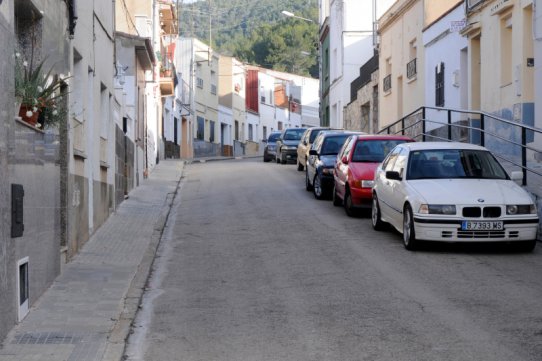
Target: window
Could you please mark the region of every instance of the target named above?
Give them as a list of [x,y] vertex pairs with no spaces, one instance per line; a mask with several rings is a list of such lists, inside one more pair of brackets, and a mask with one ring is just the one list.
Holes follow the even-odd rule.
[[440,107],[444,107],[445,103],[444,94],[444,63],[440,62],[435,68],[435,106]]
[[501,84],[502,86],[510,84],[512,80],[512,19],[510,14],[509,16],[501,20],[501,39],[500,43],[501,49],[500,53],[501,65]]
[[263,126],[263,139],[267,139],[267,127],[265,126]]
[[417,60],[417,54],[416,39],[415,39],[410,42],[409,49],[409,57],[410,61],[407,64],[407,79],[413,79],[416,77],[417,71],[417,66],[416,68],[417,63],[416,58]]
[[18,293],[18,318],[20,322],[25,317],[28,312],[29,294],[29,259],[30,258],[26,257],[18,261],[17,284],[19,292]]
[[213,143],[215,139],[215,121],[210,121],[210,133],[209,142]]
[[197,119],[197,126],[196,139],[200,140],[204,140],[204,132],[205,122],[203,117],[198,116]]
[[392,84],[391,79],[392,66],[391,63],[391,58],[387,58],[385,62],[385,74],[388,74],[384,77],[383,82],[383,90],[385,93],[391,91]]
[[235,140],[239,140],[239,122],[237,121],[235,121]]
[[213,84],[211,86],[211,94],[216,95],[217,93],[217,86]]
[[196,81],[197,81],[197,87],[202,88],[203,88],[203,79],[198,77]]
[[249,135],[249,140],[252,141],[253,139],[253,125],[251,124],[250,123],[248,127]]
[[106,86],[101,82],[100,105],[101,127],[100,135],[103,139],[107,139],[109,131],[109,124],[110,104],[109,102],[110,96]]

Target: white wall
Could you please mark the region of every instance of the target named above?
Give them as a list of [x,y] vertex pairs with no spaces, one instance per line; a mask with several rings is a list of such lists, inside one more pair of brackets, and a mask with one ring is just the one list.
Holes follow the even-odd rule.
[[350,83],[359,76],[359,68],[373,56],[373,23],[377,17],[389,8],[396,0],[361,1],[357,0],[332,0],[330,4],[329,22],[330,28],[329,36],[330,44],[330,90],[329,95],[330,117],[330,126],[339,127],[344,127],[343,109],[350,101]]
[[233,139],[232,134],[234,125],[233,122],[233,109],[229,108],[222,105],[219,105],[218,121],[220,125],[225,125],[224,130],[223,137],[224,141],[224,145],[233,145]]
[[[465,64],[461,65],[461,50],[467,48],[468,44],[466,37],[461,36],[458,31],[450,31],[450,26],[452,21],[459,21],[465,18],[464,6],[459,6],[423,32],[422,38],[425,51],[425,69],[418,69],[419,72],[425,71],[425,105],[431,107],[435,107],[435,97],[436,93],[435,84],[435,68],[440,62],[444,63],[444,95],[445,101],[444,108],[460,109],[462,107],[461,100],[461,92],[466,91],[468,84],[462,80],[462,76],[468,72]],[[432,117],[436,117],[445,122],[447,121],[446,114],[437,115],[433,113]]]
[[542,129],[542,57],[542,0],[534,0],[535,7],[533,28],[535,42],[534,47],[535,59],[535,82],[534,80],[535,88],[535,122],[534,126]]

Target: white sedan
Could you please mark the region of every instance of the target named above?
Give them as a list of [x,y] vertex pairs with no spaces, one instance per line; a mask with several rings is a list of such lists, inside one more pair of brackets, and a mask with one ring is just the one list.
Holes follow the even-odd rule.
[[395,147],[376,170],[373,191],[372,214],[372,225],[375,230],[382,230],[387,222],[402,233],[405,249],[414,250],[422,240],[453,242],[464,242],[468,241],[483,242],[517,242],[525,251],[532,251],[536,244],[539,217],[532,197],[515,182],[522,179],[522,172],[512,172],[510,177],[496,159],[486,148],[470,144],[451,142],[419,142],[402,144]]

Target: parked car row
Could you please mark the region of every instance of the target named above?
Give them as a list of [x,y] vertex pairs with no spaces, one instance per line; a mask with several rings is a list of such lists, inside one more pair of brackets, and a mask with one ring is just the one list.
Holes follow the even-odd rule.
[[[298,171],[305,168],[305,189],[313,192],[316,199],[332,199],[334,206],[343,205],[347,216],[354,216],[362,209],[370,210],[372,227],[378,231],[392,227],[402,234],[404,248],[414,250],[424,241],[463,242],[512,242],[525,251],[532,251],[536,246],[539,223],[537,208],[530,194],[519,185],[524,173],[515,171],[509,175],[493,154],[485,147],[457,142],[417,142],[405,136],[385,135],[376,135],[320,128],[311,130],[317,135],[309,149],[306,161],[302,158],[310,141],[300,143],[295,159],[291,148],[287,152],[290,157],[281,156],[281,160],[296,161]],[[310,133],[305,132],[301,140]]]

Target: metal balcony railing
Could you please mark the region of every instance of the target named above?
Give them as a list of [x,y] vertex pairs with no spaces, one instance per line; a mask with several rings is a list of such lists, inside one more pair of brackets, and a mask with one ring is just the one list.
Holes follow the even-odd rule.
[[417,72],[416,64],[417,66],[416,58],[413,59],[407,63],[406,67],[407,73],[407,78],[410,79],[414,78],[416,76]]
[[391,81],[391,74],[390,74],[385,77],[384,76],[383,83],[383,91],[386,92],[390,91],[391,89],[392,84]]

